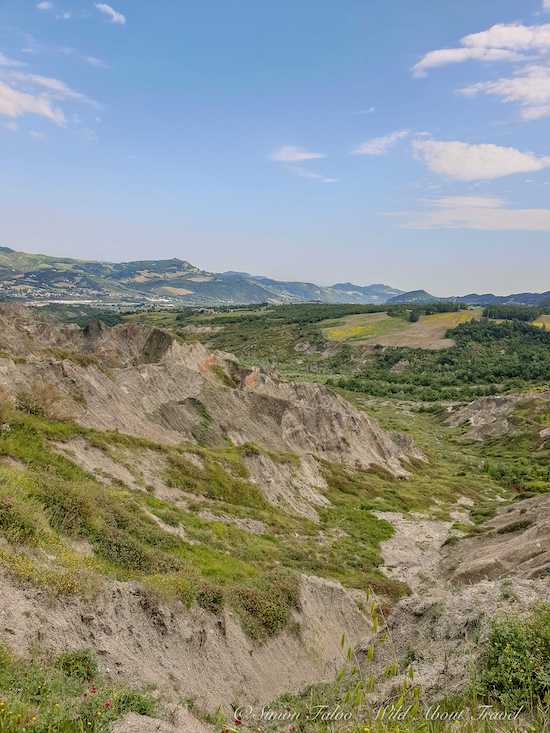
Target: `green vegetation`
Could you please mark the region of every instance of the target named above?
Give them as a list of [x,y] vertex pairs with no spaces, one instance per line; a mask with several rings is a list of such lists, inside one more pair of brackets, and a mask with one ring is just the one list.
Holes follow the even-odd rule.
[[436,401],[441,400],[468,400],[492,394],[520,389],[550,382],[550,333],[520,321],[498,323],[492,320],[468,321],[447,332],[447,337],[454,339],[457,346],[442,351],[434,352],[418,349],[388,348],[373,357],[366,367],[353,376],[330,380],[331,384],[353,391],[363,392],[377,396],[388,396],[404,400]]
[[[528,619],[511,618],[495,622],[489,639],[484,643],[478,669],[464,693],[438,698],[429,702],[422,699],[420,687],[416,681],[417,664],[423,659],[414,648],[408,648],[399,659],[392,637],[392,627],[387,622],[379,600],[371,593],[367,601],[373,635],[370,644],[358,654],[343,635],[340,645],[342,652],[341,669],[334,681],[312,686],[299,695],[284,694],[268,708],[280,716],[263,725],[264,733],[274,733],[283,729],[279,720],[294,721],[285,729],[309,733],[327,733],[339,729],[338,721],[346,723],[342,729],[350,733],[493,733],[541,733],[548,730],[550,707],[550,605],[540,605]],[[371,699],[371,693],[380,691],[379,682],[393,679],[392,695]],[[246,715],[242,721],[238,714],[228,724],[226,731],[250,721]]]
[[545,310],[535,307],[519,305],[493,305],[485,308],[482,315],[487,318],[501,320],[516,320],[526,322],[535,321]]
[[[168,599],[181,598],[188,606],[195,602],[215,612],[228,603],[238,612],[248,633],[259,639],[280,631],[290,618],[290,611],[297,601],[297,572],[308,572],[340,580],[349,586],[366,588],[371,581],[392,597],[404,592],[399,584],[384,578],[375,568],[381,562],[377,544],[391,533],[390,527],[363,509],[355,516],[352,503],[371,494],[369,481],[362,481],[348,497],[333,484],[334,510],[323,511],[319,526],[308,519],[290,515],[267,504],[257,485],[249,480],[246,462],[262,451],[251,445],[213,449],[194,445],[170,448],[118,434],[100,433],[69,423],[45,419],[41,410],[23,411],[4,407],[0,435],[0,455],[18,463],[0,465],[0,535],[8,542],[0,548],[0,564],[20,579],[46,587],[54,594],[97,592],[103,577],[139,580],[147,590]],[[52,447],[51,441],[65,442],[79,436],[104,452],[155,450],[166,460],[166,483],[197,498],[186,510],[144,492],[129,492],[121,483],[102,484]],[[263,522],[267,531],[255,535],[236,525],[248,518]],[[293,463],[297,457],[267,451],[265,456],[276,462]],[[233,518],[237,524],[200,517],[200,511]],[[75,541],[88,543],[92,554],[80,555],[72,548]],[[43,550],[55,563],[43,563],[33,548]]]
[[130,712],[147,715],[155,714],[157,705],[151,696],[131,689],[114,686],[99,674],[94,654],[88,650],[69,651],[53,658],[49,655],[37,655],[25,660],[17,658],[5,646],[0,646],[0,733],[81,733],[89,731],[93,733],[108,733],[113,722]]
[[550,703],[550,605],[541,604],[527,620],[513,617],[495,621],[493,626],[481,670],[476,680],[476,692],[486,700],[498,703],[502,708],[516,711],[522,707],[527,711],[534,712],[539,705]]

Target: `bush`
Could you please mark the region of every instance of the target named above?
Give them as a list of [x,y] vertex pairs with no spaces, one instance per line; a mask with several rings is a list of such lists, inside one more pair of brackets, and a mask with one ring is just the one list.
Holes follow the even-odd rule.
[[89,682],[97,677],[98,671],[98,667],[95,655],[91,649],[82,649],[61,654],[55,659],[54,666],[61,671],[68,677],[83,682]]
[[550,694],[550,604],[540,604],[528,619],[510,618],[497,621],[493,624],[486,653],[483,662],[483,667],[476,684],[477,691],[482,697],[495,702],[510,710],[517,710],[522,706],[527,710],[535,710],[538,704],[547,701]]
[[260,640],[269,637],[277,635],[288,625],[292,608],[298,607],[299,599],[299,581],[296,576],[279,572],[274,572],[258,579],[254,585],[242,585],[235,588],[232,594],[233,605],[240,617],[245,631],[251,638]]
[[222,612],[224,604],[224,595],[222,589],[217,586],[209,584],[203,584],[199,589],[196,596],[196,599],[199,606],[213,614],[217,615]]

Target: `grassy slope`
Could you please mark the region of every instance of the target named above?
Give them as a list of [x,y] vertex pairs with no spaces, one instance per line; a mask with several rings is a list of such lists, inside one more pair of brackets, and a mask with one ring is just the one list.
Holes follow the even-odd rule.
[[112,723],[131,711],[141,715],[151,715],[156,713],[158,706],[151,695],[115,685],[99,674],[94,653],[86,649],[64,653],[52,659],[51,655],[35,653],[31,659],[18,659],[5,647],[0,644],[0,733],[84,733],[109,733]]
[[[259,449],[250,447],[213,450],[205,446],[175,450],[147,443],[147,447],[164,453],[172,466],[165,480],[197,496],[185,511],[146,493],[130,493],[118,485],[104,486],[49,448],[48,440],[65,440],[81,434],[94,445],[116,456],[117,446],[139,450],[146,443],[120,435],[102,434],[19,412],[3,415],[11,430],[0,432],[0,454],[23,462],[23,471],[4,465],[0,485],[0,532],[11,544],[1,548],[0,564],[23,580],[46,585],[55,593],[92,592],[101,576],[140,580],[152,592],[200,604],[215,613],[223,603],[230,603],[241,615],[246,630],[258,638],[283,628],[297,591],[286,573],[307,572],[338,579],[351,587],[374,587],[379,593],[397,596],[403,589],[384,578],[376,568],[379,561],[378,543],[389,535],[391,527],[372,516],[371,509],[425,512],[444,519],[459,495],[475,499],[473,519],[481,521],[492,513],[500,498],[516,497],[518,488],[526,494],[549,489],[548,451],[539,451],[538,429],[550,423],[546,411],[535,416],[529,404],[520,404],[514,418],[520,435],[482,445],[463,443],[463,430],[446,429],[437,411],[425,411],[413,403],[397,402],[353,392],[342,392],[359,407],[367,409],[386,428],[410,432],[426,453],[431,463],[414,469],[411,481],[397,482],[380,473],[353,472],[328,463],[325,467],[332,507],[321,512],[321,526],[283,513],[267,505],[255,487],[248,482],[242,451]],[[329,371],[315,372],[318,353],[304,354],[295,350],[296,342],[318,343],[320,321],[270,323],[261,318],[262,310],[238,314],[220,313],[213,322],[227,321],[227,330],[203,336],[216,345],[247,355],[250,361],[267,361],[312,378],[324,378]],[[270,528],[266,535],[252,535],[236,527],[199,518],[201,508],[238,517],[258,518]],[[148,315],[148,320],[178,332],[189,322],[208,326],[214,320],[208,315],[179,319],[173,312]],[[189,544],[163,532],[144,512],[152,512],[168,525],[182,527],[195,544]],[[96,551],[91,559],[79,556],[71,549],[69,538],[85,537]],[[40,566],[26,548],[41,547],[56,557],[56,568]],[[102,509],[98,516],[86,518],[85,499],[91,496]],[[191,449],[205,460],[205,470],[197,470],[186,458]],[[275,591],[277,612],[269,602]],[[48,491],[43,492],[46,466]]]

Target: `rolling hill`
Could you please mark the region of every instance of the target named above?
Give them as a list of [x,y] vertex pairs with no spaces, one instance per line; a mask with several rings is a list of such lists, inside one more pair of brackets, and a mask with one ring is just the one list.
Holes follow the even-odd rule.
[[184,304],[192,306],[212,306],[267,303],[272,304],[290,304],[300,302],[371,304],[418,304],[451,301],[473,305],[514,304],[539,305],[550,302],[550,291],[539,293],[526,292],[503,296],[491,294],[470,294],[463,296],[437,297],[422,289],[406,292],[384,284],[359,285],[347,282],[324,286],[309,282],[291,281],[279,281],[268,277],[233,271],[216,273],[203,270],[187,261],[176,258],[164,260],[142,260],[116,263],[84,260],[18,252],[8,247],[0,247],[0,299],[22,301],[44,301],[61,300],[107,302],[152,302]]
[[182,259],[152,260],[112,263],[80,260],[17,252],[7,247],[0,247],[0,292],[4,299],[31,300],[73,299],[78,300],[176,301],[192,305],[229,305],[251,303],[291,303],[303,301],[319,301],[329,303],[384,303],[390,298],[400,294],[400,290],[381,284],[362,286],[347,283],[324,287],[309,282],[285,282],[241,272],[214,273],[203,270]]

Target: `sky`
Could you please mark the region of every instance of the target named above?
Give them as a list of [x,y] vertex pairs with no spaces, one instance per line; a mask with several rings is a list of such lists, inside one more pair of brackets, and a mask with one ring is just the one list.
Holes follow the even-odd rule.
[[24,251],[114,261],[179,257],[211,271],[240,270],[282,279],[318,282],[386,283],[406,290],[425,288],[436,295],[550,290],[550,0],[329,0],[202,0],[198,2],[112,0],[112,4],[85,0],[0,0],[0,244]]

